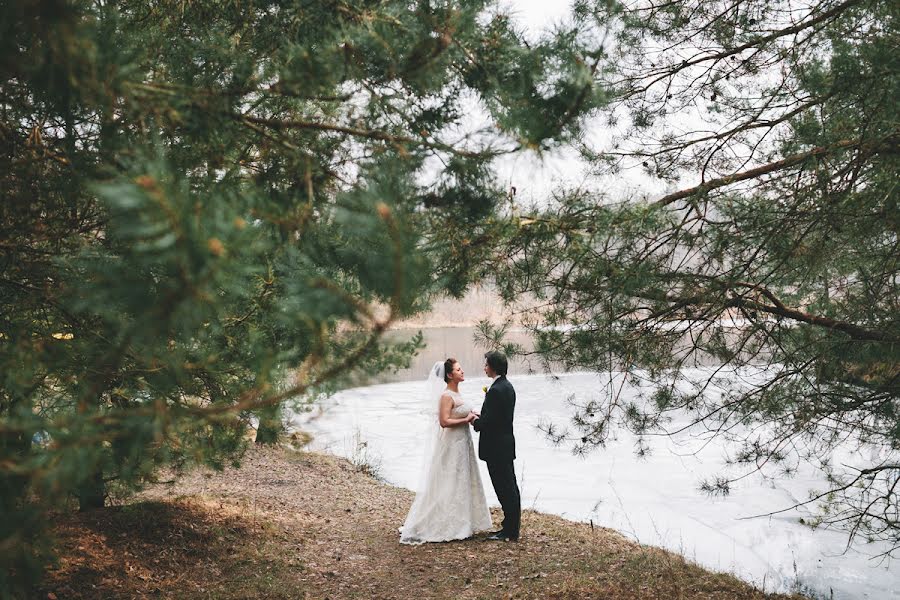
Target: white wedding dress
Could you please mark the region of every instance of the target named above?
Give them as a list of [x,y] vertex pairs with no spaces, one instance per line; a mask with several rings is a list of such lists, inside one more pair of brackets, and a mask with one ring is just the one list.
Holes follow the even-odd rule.
[[[400,529],[401,543],[416,544],[464,539],[472,536],[475,532],[490,529],[492,524],[482,484],[472,438],[471,427],[467,424],[453,427],[441,428],[437,435],[424,478],[404,524]],[[459,393],[445,390],[453,399],[452,418],[465,418],[473,407],[463,401]]]

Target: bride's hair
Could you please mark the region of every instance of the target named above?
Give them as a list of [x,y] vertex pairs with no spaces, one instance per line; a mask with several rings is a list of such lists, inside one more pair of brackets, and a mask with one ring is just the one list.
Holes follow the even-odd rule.
[[447,358],[444,363],[444,379],[445,383],[449,381],[450,375],[453,369],[453,365],[459,362],[454,358]]

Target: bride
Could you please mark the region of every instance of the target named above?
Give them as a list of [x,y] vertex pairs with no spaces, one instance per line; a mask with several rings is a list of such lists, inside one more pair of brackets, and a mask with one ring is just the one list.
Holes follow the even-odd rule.
[[400,529],[401,543],[416,544],[464,539],[470,537],[477,531],[490,529],[492,524],[483,489],[469,425],[477,416],[472,406],[465,402],[459,392],[459,383],[465,380],[463,370],[455,359],[449,358],[445,361],[435,363],[428,375],[427,400],[433,408],[424,461],[424,470],[416,496],[404,524]]

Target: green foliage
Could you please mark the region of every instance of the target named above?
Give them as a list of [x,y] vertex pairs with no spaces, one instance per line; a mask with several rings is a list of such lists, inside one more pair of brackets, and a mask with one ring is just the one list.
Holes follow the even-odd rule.
[[[624,134],[609,146],[585,149],[598,173],[624,175],[636,167],[665,183],[697,185],[656,198],[630,202],[582,189],[560,192],[558,201],[511,221],[499,234],[507,269],[497,270],[502,293],[509,299],[531,295],[547,306],[532,317],[537,351],[547,367],[620,372],[643,381],[645,396],[638,404],[623,401],[615,384],[602,390],[592,411],[578,410],[570,433],[554,427],[553,439],[569,438],[579,452],[604,443],[617,423],[639,434],[672,433],[666,415],[687,413],[699,431],[714,432],[738,444],[734,463],[743,469],[792,472],[799,457],[822,467],[834,486],[811,499],[823,502],[823,521],[889,544],[890,553],[900,548],[898,477],[900,470],[900,288],[898,164],[900,71],[896,3],[822,1],[803,6],[789,1],[734,3],[699,0],[679,3],[636,3],[622,14],[616,61],[603,67],[618,90],[612,106],[632,119]],[[827,458],[838,444],[857,444],[872,461],[837,470]],[[702,487],[711,493],[727,493],[731,479],[725,475]],[[710,366],[700,381],[690,367]]]
[[[454,241],[488,225],[501,199],[489,164],[497,154],[544,146],[578,135],[584,115],[604,101],[586,66],[597,53],[585,32],[592,23],[577,19],[531,48],[492,2],[365,1],[128,2],[5,2],[0,9],[0,186],[5,196],[0,208],[0,473],[2,596],[24,591],[39,569],[47,544],[38,522],[45,508],[78,493],[85,509],[101,500],[108,483],[129,490],[152,478],[157,466],[221,465],[239,459],[253,414],[276,424],[283,402],[304,402],[355,377],[405,364],[422,343],[388,344],[379,338],[394,321],[425,309],[434,293],[459,292],[478,271],[457,258],[449,273],[447,244],[437,244],[432,232]],[[496,116],[483,130],[465,131],[473,105]]]

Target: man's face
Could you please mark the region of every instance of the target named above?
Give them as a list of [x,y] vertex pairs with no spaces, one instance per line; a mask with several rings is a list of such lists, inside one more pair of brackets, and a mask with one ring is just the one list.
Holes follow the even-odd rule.
[[487,362],[485,362],[484,367],[484,371],[487,376],[492,378],[496,376],[496,374],[492,368],[491,368]]

